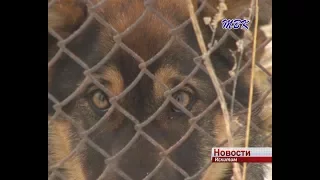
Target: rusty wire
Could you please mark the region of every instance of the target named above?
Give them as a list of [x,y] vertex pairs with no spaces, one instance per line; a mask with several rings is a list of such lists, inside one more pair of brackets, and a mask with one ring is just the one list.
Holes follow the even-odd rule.
[[[67,179],[58,170],[61,165],[67,161],[86,144],[104,156],[107,166],[105,170],[101,175],[99,179],[103,179],[104,173],[109,168],[126,180],[132,180],[127,174],[113,165],[113,162],[123,154],[136,142],[139,137],[143,137],[156,147],[160,152],[162,159],[159,163],[144,179],[150,179],[161,167],[165,161],[184,176],[186,180],[196,179],[203,172],[209,167],[211,163],[206,164],[201,170],[194,174],[188,174],[167,156],[184,142],[195,129],[213,141],[213,138],[196,123],[219,102],[217,99],[200,114],[195,116],[189,111],[178,103],[171,95],[186,84],[191,77],[199,71],[203,71],[208,73],[202,62],[201,55],[197,53],[194,49],[177,36],[177,33],[191,22],[190,18],[176,27],[169,22],[158,12],[152,6],[152,1],[145,1],[145,10],[135,23],[121,33],[117,32],[111,25],[98,15],[95,9],[106,1],[103,0],[96,4],[92,4],[88,9],[88,17],[84,23],[73,33],[65,39],[64,39],[52,29],[48,27],[48,33],[58,40],[57,46],[60,48],[47,64],[49,70],[56,62],[60,60],[63,53],[68,55],[70,58],[84,69],[85,78],[79,87],[65,99],[60,102],[51,94],[48,91],[48,99],[54,103],[53,107],[55,111],[54,115],[48,120],[48,125],[61,116],[70,121],[77,130],[81,140],[71,154],[56,165],[49,167],[48,171],[50,172],[48,179],[53,179],[58,176],[61,179]],[[162,49],[154,56],[147,60],[143,59],[121,41],[123,37],[130,33],[145,17],[146,13],[153,13],[171,28],[171,37]],[[196,65],[190,74],[179,84],[171,89],[156,78],[147,68],[147,67],[153,63],[164,53],[169,49],[173,42],[176,41],[195,55],[194,62]],[[93,20],[97,21],[101,24],[110,29],[115,33],[114,39],[115,43],[110,51],[95,65],[91,68],[81,59],[65,46],[72,41],[84,31]],[[78,125],[75,120],[61,109],[74,99],[84,88],[88,83],[92,83],[108,95],[111,106],[107,113],[94,125],[87,130]],[[158,83],[166,89],[164,95],[166,99],[156,112],[155,112],[148,118],[142,122],[137,119],[118,104],[118,100],[125,96],[128,92],[136,86],[144,74]],[[107,89],[94,77],[93,73],[109,60],[110,58],[118,49],[122,49],[133,57],[139,63],[140,73],[125,90],[118,95],[115,95]],[[133,122],[136,133],[124,148],[116,154],[112,156],[107,153],[91,140],[89,136],[95,129],[100,126],[115,109],[120,112]],[[182,138],[169,148],[166,149],[145,132],[144,133],[143,128],[155,119],[160,112],[165,108],[168,103],[172,103],[188,116],[191,126]],[[224,41],[226,37],[231,36],[237,40],[241,39],[231,31],[226,31],[215,46],[208,49],[209,54],[213,53]],[[195,13],[197,15],[206,7],[216,11],[216,9],[208,4],[203,0],[201,5],[197,9]],[[273,89],[270,89],[258,100],[252,105],[256,108],[270,93]],[[251,65],[251,58],[237,71],[237,76]],[[272,80],[272,75],[258,62],[255,64]],[[236,75],[221,83],[222,88],[231,83],[236,79]],[[235,99],[232,100],[243,109],[239,113],[246,113],[248,109]],[[269,38],[256,49],[260,52],[272,39]],[[59,0],[48,1],[48,8],[49,8]],[[224,91],[226,97],[232,99],[232,95]],[[262,131],[256,125],[252,123],[253,128]],[[238,16],[243,16],[246,10]],[[222,146],[228,141],[226,141],[218,146]],[[271,132],[265,139],[270,138]]]

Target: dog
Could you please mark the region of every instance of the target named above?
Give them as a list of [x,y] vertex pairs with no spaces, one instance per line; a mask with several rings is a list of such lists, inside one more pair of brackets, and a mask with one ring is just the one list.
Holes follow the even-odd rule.
[[[201,171],[210,161],[211,148],[217,146],[228,146],[224,117],[217,99],[217,94],[210,78],[203,67],[200,50],[192,24],[186,22],[190,17],[186,0],[156,0],[152,1],[132,0],[83,1],[79,0],[58,0],[48,8],[48,91],[54,98],[48,100],[48,157],[49,177],[53,170],[68,180],[92,180],[96,179],[113,180],[128,179],[139,180],[147,177],[153,180],[180,180],[200,172],[196,179],[211,180],[228,180],[233,176],[231,163],[223,163],[211,164],[205,171]],[[231,131],[235,133],[233,145],[237,147],[244,146],[247,114],[238,114],[242,109],[241,104],[247,108],[249,95],[251,67],[244,70],[238,77],[235,96],[234,113],[231,123]],[[229,36],[224,43],[210,55],[214,70],[222,83],[228,80],[235,61],[232,52],[235,48],[236,40]],[[250,163],[247,169],[247,180],[262,180],[265,175],[264,164]],[[210,8],[204,7],[198,18],[205,42],[209,44],[212,34],[211,29],[203,23],[203,16],[214,16]],[[263,135],[257,128],[251,127],[249,146],[263,146]],[[233,11],[236,2],[229,1],[230,6],[225,16],[232,18],[237,12]],[[262,127],[263,121],[255,112],[252,117],[252,123]],[[253,103],[259,99],[260,94],[256,86],[254,90]],[[233,82],[224,86],[226,92],[232,94]],[[195,11],[202,6],[202,2],[192,1]],[[249,7],[250,1],[243,0],[240,7]],[[227,107],[231,108],[231,99],[226,94]],[[218,1],[207,1],[214,8]],[[222,30],[217,31],[217,38],[221,38]],[[234,32],[240,36],[244,33],[240,30]],[[56,165],[66,158],[65,162],[56,167]],[[173,147],[179,140],[183,142]]]

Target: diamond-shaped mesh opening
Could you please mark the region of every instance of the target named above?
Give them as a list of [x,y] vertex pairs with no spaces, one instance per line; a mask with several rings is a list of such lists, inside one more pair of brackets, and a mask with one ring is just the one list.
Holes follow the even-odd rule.
[[[134,2],[126,12],[121,14],[129,1],[122,4],[104,0],[94,0],[83,2],[72,0],[48,1],[49,12],[48,17],[48,104],[49,126],[48,179],[199,179],[211,168],[210,153],[212,146],[228,146],[231,140],[237,141],[239,137],[245,137],[248,110],[252,115],[250,128],[254,138],[250,140],[251,144],[256,142],[257,146],[272,146],[272,101],[272,66],[270,53],[266,55],[266,46],[273,40],[268,35],[259,39],[255,53],[252,49],[253,43],[252,32],[247,34],[237,30],[224,30],[221,23],[215,24],[211,22],[206,25],[211,35],[204,31],[207,54],[198,45],[200,41],[190,33],[183,37],[184,32],[195,28],[195,23],[190,19],[188,10],[179,13],[183,8],[188,9],[188,1],[169,1],[161,4],[154,0]],[[208,18],[208,12],[219,13],[223,4],[208,0],[199,1],[194,13],[198,17],[199,22],[204,20],[203,16]],[[235,18],[247,18],[253,22],[254,4],[247,3],[247,9],[239,5]],[[256,86],[253,92],[252,104],[249,108],[251,68],[256,74],[254,82]],[[226,133],[225,120],[224,104],[231,117],[231,137]],[[252,174],[250,169],[258,166],[250,165],[247,177],[260,178],[259,173]],[[53,159],[52,152],[59,153],[65,156]],[[208,54],[212,61],[213,67],[205,63]],[[237,174],[230,168],[228,172],[235,179]],[[254,68],[252,67],[253,53],[257,54]],[[50,132],[59,133],[59,138],[53,137]],[[159,65],[166,70],[159,74]],[[169,13],[161,8],[174,9]],[[119,17],[116,21],[111,21],[112,16]],[[182,73],[184,77],[177,77],[177,72]],[[254,29],[254,23],[250,23],[250,30]],[[222,172],[213,169],[217,176]],[[232,4],[228,4],[229,9],[234,8]],[[258,121],[257,115],[264,120]],[[69,147],[63,151],[60,147]],[[170,64],[174,59],[177,64]],[[60,133],[59,127],[65,130]],[[65,145],[53,144],[59,142]]]
[[[157,148],[145,138],[140,136],[134,144],[125,152],[121,155],[121,159],[118,162],[118,167],[120,167],[127,174],[134,179],[142,179],[155,168],[161,162],[161,158],[159,155],[159,149]],[[137,173],[131,166],[135,166],[139,167],[139,172]],[[135,158],[133,159],[131,158],[134,154]],[[147,152],[143,153],[143,152],[147,150]]]

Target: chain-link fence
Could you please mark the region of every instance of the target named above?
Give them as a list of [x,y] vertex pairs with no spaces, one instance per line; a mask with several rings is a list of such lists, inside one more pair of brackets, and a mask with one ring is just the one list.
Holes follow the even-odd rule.
[[[141,16],[138,17],[136,22],[121,32],[117,30],[99,13],[100,7],[102,7],[107,0],[99,1],[86,1],[87,16],[80,26],[75,29],[72,33],[65,36],[61,34],[53,27],[48,26],[48,34],[56,40],[57,49],[48,60],[49,82],[49,89],[54,87],[50,84],[59,72],[68,71],[73,72],[69,69],[53,68],[59,61],[63,61],[63,56],[67,56],[83,69],[84,79],[78,87],[66,97],[62,99],[57,98],[49,90],[48,98],[55,112],[51,115],[48,121],[48,126],[52,126],[52,124],[62,118],[73,125],[71,127],[80,139],[72,146],[73,148],[66,150],[70,152],[66,157],[60,157],[60,161],[49,165],[48,170],[48,179],[70,179],[62,169],[62,167],[82,150],[84,146],[88,146],[101,154],[106,165],[98,179],[106,179],[108,172],[113,172],[123,179],[129,180],[133,179],[115,163],[124,154],[137,142],[139,138],[144,138],[156,148],[160,153],[161,160],[152,171],[148,172],[143,179],[152,179],[165,163],[169,164],[185,179],[197,179],[211,166],[210,157],[210,151],[207,156],[209,160],[206,164],[202,164],[202,168],[195,173],[191,174],[182,168],[168,156],[174,151],[187,141],[193,132],[196,131],[212,141],[212,145],[216,142],[215,138],[198,124],[201,119],[215,107],[226,108],[226,103],[221,102],[231,100],[231,107],[236,106],[240,108],[236,111],[232,109],[222,113],[225,120],[228,120],[228,116],[247,114],[249,109],[258,109],[260,114],[263,112],[270,112],[263,116],[270,119],[271,109],[259,108],[261,104],[266,103],[266,98],[271,96],[272,89],[271,84],[272,75],[270,71],[271,67],[265,67],[263,63],[258,58],[255,62],[256,66],[255,71],[257,78],[253,80],[259,85],[262,84],[260,90],[262,95],[253,102],[252,106],[248,108],[235,98],[235,87],[231,93],[225,90],[226,85],[237,83],[237,77],[246,71],[251,65],[253,52],[260,53],[265,51],[265,47],[269,44],[272,38],[268,37],[262,42],[258,44],[256,50],[252,50],[252,40],[239,37],[233,30],[226,30],[219,40],[214,42],[209,46],[205,55],[201,54],[178,36],[178,32],[182,31],[188,25],[195,23],[191,18],[186,20],[177,26],[173,25],[164,15],[156,11],[152,4],[156,1],[144,1],[144,10]],[[152,57],[146,60],[140,56],[130,48],[122,41],[123,37],[127,36],[134,31],[138,24],[145,20],[148,15],[152,14],[158,17],[165,24],[170,28],[170,37],[167,43]],[[179,45],[189,51],[195,56],[194,61],[195,65],[190,74],[174,87],[170,88],[156,77],[148,67],[157,62],[160,56],[163,56],[171,47],[177,41]],[[143,76],[148,76],[151,80],[160,84],[161,88],[165,89],[164,94],[165,98],[163,102],[155,112],[144,120],[138,119],[127,110],[120,105],[119,100],[123,98],[139,84]],[[97,63],[90,65],[66,46],[79,37],[81,37],[83,32],[88,29],[92,21],[96,21],[113,35],[114,44],[108,53]],[[97,79],[95,73],[105,65],[119,49],[126,52],[134,58],[138,64],[140,71],[130,84],[118,94],[116,94]],[[143,129],[156,119],[162,111],[164,111],[170,102],[189,118],[190,127],[179,140],[166,149],[162,144],[158,142]],[[134,124],[134,128],[136,132],[129,142],[118,152],[112,155],[93,141],[90,135],[92,133],[105,123],[106,119],[117,111],[121,113]],[[86,130],[78,120],[68,113],[67,106],[80,97],[78,97],[90,83],[93,84],[110,98],[108,101],[110,105],[107,112],[102,115],[99,120]],[[199,71],[205,72],[212,80],[217,93],[216,99],[199,114],[195,115],[187,108],[181,105],[173,94],[184,87]],[[241,58],[235,64],[235,68],[231,71],[229,80],[220,81],[213,81],[216,76],[210,64],[206,64],[207,55],[213,53],[222,46],[228,37],[232,37],[237,42],[241,42],[237,53],[247,57],[246,61],[240,65]],[[271,142],[272,130],[270,125],[267,130],[251,121],[251,126],[261,135],[266,142],[264,146],[271,146]],[[69,6],[78,6],[72,2],[83,3],[82,1],[64,0],[68,3],[63,3],[63,0],[52,0],[47,3],[49,9],[58,4],[64,13]],[[205,0],[199,2],[194,14],[198,16],[204,8],[211,9],[217,12],[219,11]],[[215,146],[226,146],[229,140],[226,140]],[[237,17],[241,17],[249,11],[249,7]],[[49,14],[49,21],[65,21],[62,19],[57,19],[51,20],[51,15]],[[81,180],[81,176],[74,176],[73,178],[77,177]],[[69,15],[76,17],[75,13]],[[198,44],[202,39],[197,39]],[[68,21],[76,21],[74,18]],[[233,134],[231,139],[237,135]],[[206,23],[209,27],[211,23]],[[118,141],[115,136],[114,141]],[[252,16],[248,17],[253,20]],[[254,7],[252,11],[254,14]],[[193,28],[198,27],[194,25]]]

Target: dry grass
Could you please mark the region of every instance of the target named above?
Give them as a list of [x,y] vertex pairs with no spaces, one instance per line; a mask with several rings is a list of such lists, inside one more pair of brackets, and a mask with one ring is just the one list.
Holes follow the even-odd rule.
[[[204,64],[208,72],[217,93],[219,99],[225,122],[228,139],[228,144],[231,148],[233,145],[233,139],[231,134],[230,125],[230,117],[219,81],[214,71],[210,58],[208,54],[207,48],[204,42],[198,21],[195,14],[193,5],[191,0],[187,0],[191,21],[197,37],[197,40],[204,58]],[[245,147],[248,147],[249,139],[249,130],[251,119],[251,115],[253,91],[253,84],[257,81],[267,81],[267,78],[260,78],[261,70],[257,70],[257,68],[252,68],[251,74],[248,113]],[[263,55],[261,59],[257,60],[263,66],[268,70],[272,70],[272,40],[266,47]],[[256,67],[256,56],[258,24],[258,20],[256,20],[254,26],[252,49],[252,67]],[[233,179],[238,180],[242,179],[245,180],[246,178],[246,173],[247,163],[244,163],[243,169],[243,173],[240,172],[240,167],[238,163],[233,163],[234,168],[233,169],[234,172]],[[218,22],[220,22],[223,17],[223,11],[227,9],[227,5],[221,0],[218,9],[219,11],[213,19],[212,23],[213,27],[217,27]],[[270,93],[266,100],[266,102],[263,110],[262,117],[266,114],[270,115],[272,110],[272,94]],[[264,33],[267,38],[272,38],[272,21],[270,21],[270,24],[260,28]],[[255,17],[259,17],[259,11],[258,0],[252,0],[251,9],[255,9]],[[272,164],[268,164],[267,170],[268,172],[265,178],[267,180],[272,180]],[[204,20],[206,24],[209,24],[212,19],[211,17],[205,17]],[[213,34],[212,41],[209,45],[209,49],[214,43],[215,29],[213,29]],[[267,87],[261,87],[264,89],[270,88],[270,84],[266,84]],[[240,45],[245,46],[242,39]],[[251,10],[249,17],[251,20],[252,12]],[[255,77],[255,73],[257,73],[259,77]],[[273,118],[271,117],[265,117],[263,119]],[[236,62],[235,65],[236,68]]]

